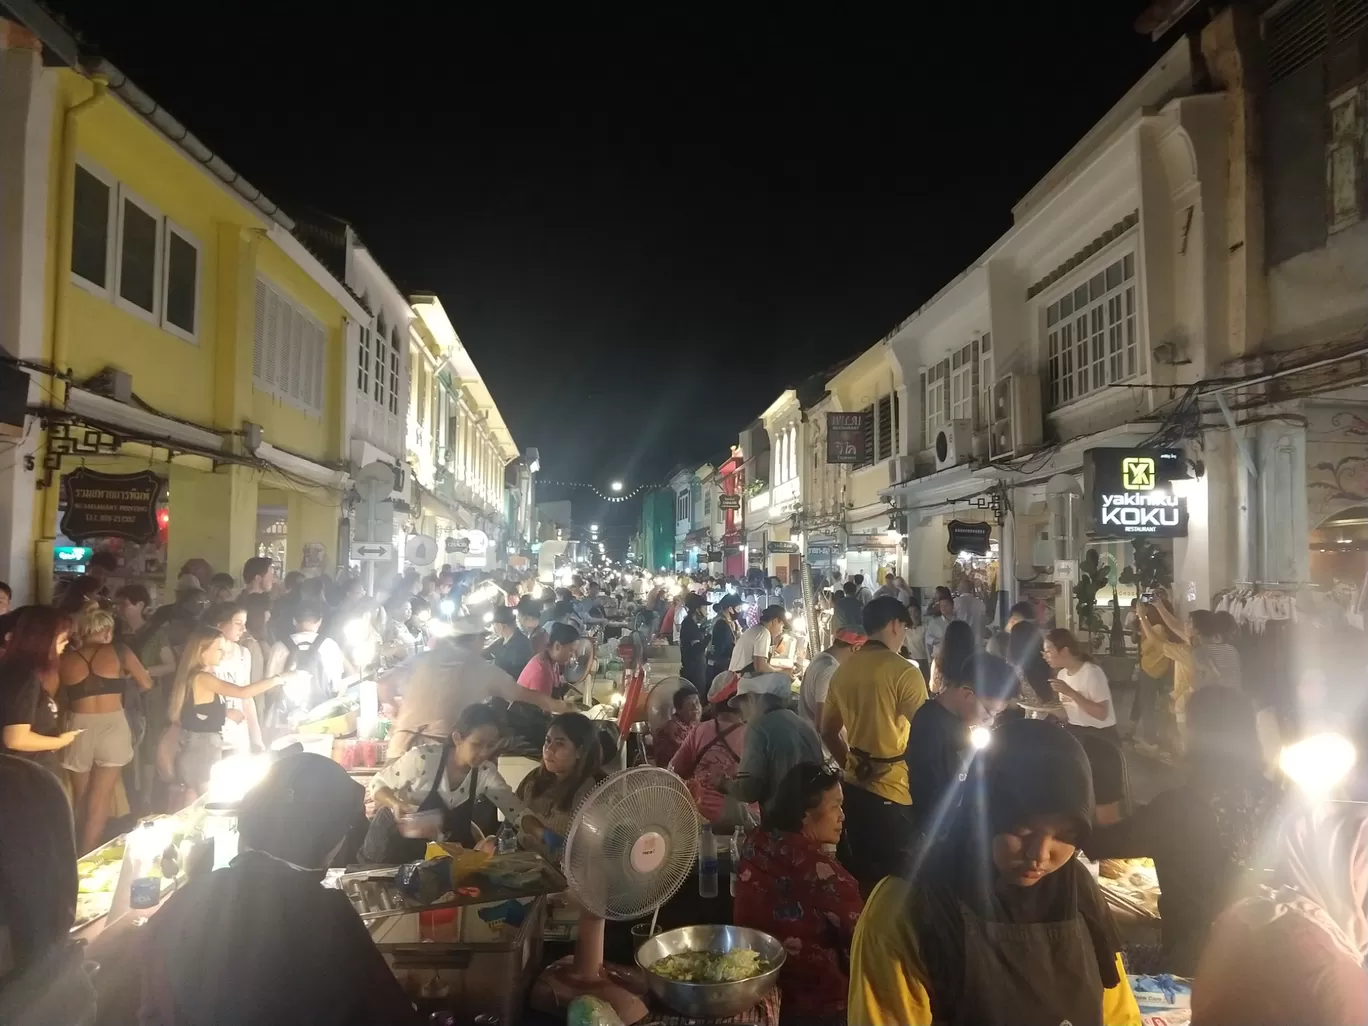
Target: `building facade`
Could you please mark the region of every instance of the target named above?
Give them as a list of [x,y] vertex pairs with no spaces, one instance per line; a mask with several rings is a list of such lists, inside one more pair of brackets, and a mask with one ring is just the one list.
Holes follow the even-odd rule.
[[473,361],[437,297],[427,292],[408,297],[414,316],[408,352],[410,391],[407,454],[414,478],[417,501],[415,532],[434,537],[452,567],[493,568],[506,565],[509,526],[505,489],[505,468],[520,457],[519,451]]
[[[0,239],[0,343],[31,372],[30,401],[40,414],[29,419],[4,474],[3,570],[18,599],[49,597],[58,577],[81,568],[95,550],[109,550],[119,562],[115,580],[142,582],[163,596],[187,558],[205,558],[216,569],[237,574],[247,557],[270,552],[286,568],[325,573],[337,565],[347,477],[343,369],[348,323],[368,316],[347,289],[293,234],[294,223],[107,62],[82,60],[73,41],[51,28],[44,40],[14,21],[4,21],[0,44],[0,160],[5,231]],[[119,510],[117,496],[139,507]]]

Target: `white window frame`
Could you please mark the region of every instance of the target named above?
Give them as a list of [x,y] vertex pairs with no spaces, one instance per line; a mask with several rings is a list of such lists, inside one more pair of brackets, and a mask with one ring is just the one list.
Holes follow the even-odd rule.
[[979,349],[979,384],[978,415],[975,422],[976,430],[985,430],[991,427],[994,415],[993,400],[993,387],[995,382],[993,353],[991,332],[984,332],[978,337]]
[[933,446],[937,432],[948,423],[950,408],[950,361],[948,357],[936,363],[922,369],[924,429],[924,449]]
[[[257,375],[254,360],[253,387],[313,418],[322,418],[327,406],[327,368],[329,345],[329,329],[302,303],[268,277],[258,273],[254,283],[275,294],[278,306],[285,305],[291,308],[295,319],[299,319],[299,368],[306,395],[302,398],[294,397],[280,380],[283,363],[289,360],[288,349],[292,340],[280,329],[276,344],[286,346],[286,356],[276,356],[275,369],[277,381],[273,383]],[[270,297],[265,295],[263,318],[270,305]],[[310,360],[311,350],[316,354],[316,363]],[[266,343],[263,336],[263,355],[266,356]],[[254,344],[256,326],[254,306]]]
[[370,374],[371,349],[370,342],[372,333],[367,323],[358,322],[356,361],[353,365],[357,376],[354,388],[356,393],[369,400],[371,379]]
[[401,338],[397,327],[392,330],[391,337],[387,342],[389,350],[388,356],[390,376],[386,408],[390,416],[398,416],[402,407],[402,394],[400,374],[402,365],[401,354]]
[[[118,197],[116,215],[117,235],[114,250],[114,277],[112,298],[116,306],[156,326],[161,327],[161,285],[164,274],[164,249],[163,214],[133,191],[120,184],[117,190]],[[124,298],[121,293],[123,272],[122,253],[125,229],[125,203],[130,203],[152,218],[157,227],[154,236],[154,263],[152,271],[153,289],[153,310],[149,311]]]
[[949,421],[968,420],[973,430],[975,419],[975,409],[978,399],[978,347],[976,342],[971,342],[953,351],[950,358]]
[[[1140,268],[1134,235],[1124,244],[1111,248],[1088,264],[1087,269],[1070,277],[1068,284],[1041,296],[1037,307],[1041,342],[1040,351],[1050,410],[1056,410],[1107,392],[1109,386],[1138,378],[1146,372],[1145,347],[1142,339]],[[1106,273],[1118,264],[1121,268],[1118,284],[1107,286]],[[1081,311],[1075,306],[1079,289],[1088,290],[1088,301]],[[1091,288],[1099,276],[1103,279],[1100,291],[1094,294]],[[1055,306],[1067,300],[1070,308],[1068,314]],[[1126,277],[1125,268],[1128,261],[1132,272]]]
[[[164,222],[164,237],[162,243],[162,270],[160,296],[160,321],[162,329],[190,344],[199,345],[198,329],[200,322],[204,252],[204,248],[198,238],[168,217]],[[166,314],[170,275],[170,237],[173,233],[196,251],[194,291],[193,327],[189,332],[167,320]]]
[[[116,274],[117,248],[120,185],[117,179],[98,165],[83,157],[77,157],[75,164],[107,186],[109,190],[106,214],[105,264],[107,281],[102,285],[86,279],[70,267],[70,258],[68,258],[68,273],[71,282],[86,291],[101,298],[108,299],[115,295],[112,286]],[[73,219],[67,230],[74,232],[74,182],[73,178]],[[74,239],[71,247],[74,253]]]

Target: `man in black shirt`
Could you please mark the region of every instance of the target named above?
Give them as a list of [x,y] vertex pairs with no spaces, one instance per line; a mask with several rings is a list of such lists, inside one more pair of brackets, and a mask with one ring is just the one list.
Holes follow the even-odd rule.
[[[923,835],[938,832],[940,823],[948,823],[960,800],[976,747],[970,734],[977,727],[987,728],[1017,693],[1017,678],[1010,665],[1001,659],[977,650],[959,666],[941,666],[943,690],[918,710],[910,725],[905,759],[908,765],[909,785],[915,821]],[[989,735],[978,735],[986,743]]]
[[516,611],[506,605],[500,605],[493,610],[493,622],[492,629],[498,639],[485,651],[494,663],[516,680],[532,657],[530,638],[518,628]]

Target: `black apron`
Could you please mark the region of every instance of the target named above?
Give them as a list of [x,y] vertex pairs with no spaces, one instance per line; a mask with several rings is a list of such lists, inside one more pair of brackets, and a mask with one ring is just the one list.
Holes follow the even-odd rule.
[[[453,809],[447,806],[439,789],[447,773],[447,766],[453,746],[449,739],[442,747],[440,767],[430,791],[417,808],[417,812],[439,811],[443,814],[439,836],[441,840],[473,848],[475,841],[472,824],[479,825],[486,836],[492,835],[497,826],[497,811],[488,803],[479,798],[479,766],[470,769],[468,798]],[[362,849],[366,863],[398,864],[423,860],[428,842],[424,839],[404,837],[398,833],[392,812],[386,807],[375,814]],[[488,809],[478,807],[482,802]]]
[[1023,1026],[1102,1026],[1102,980],[1086,923],[1079,913],[1073,898],[1069,918],[1056,922],[1023,925],[981,920],[961,901],[960,908],[964,931],[964,973],[956,1026],[978,1026],[1013,1023]]

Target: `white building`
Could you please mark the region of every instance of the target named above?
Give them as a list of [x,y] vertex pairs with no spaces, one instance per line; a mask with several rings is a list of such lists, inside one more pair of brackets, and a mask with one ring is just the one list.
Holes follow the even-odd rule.
[[[1229,355],[1226,304],[1226,96],[1202,90],[1187,40],[1170,50],[1014,208],[1014,226],[978,260],[884,339],[906,382],[909,459],[885,494],[908,515],[908,583],[925,588],[941,584],[1017,594],[1020,587],[1052,591],[1055,557],[1080,557],[1090,547],[1118,569],[1132,563],[1132,542],[1115,538],[1083,540],[1089,496],[1082,475],[1086,450],[1178,446],[1190,475],[1200,455],[1206,476],[1188,485],[1189,530],[1172,542],[1173,577],[1186,601],[1201,606],[1231,577],[1229,548],[1209,546],[1207,504],[1234,510],[1233,453],[1228,433],[1192,420],[1180,399],[1193,383],[1216,375]],[[951,549],[950,523],[990,525],[991,543],[985,556]],[[1076,543],[1067,553],[1061,546],[1071,505]]]
[[447,555],[441,561],[460,567],[480,568],[501,566],[506,562],[507,524],[505,469],[520,454],[486,385],[436,295],[421,293],[409,297],[415,315],[408,354],[408,374],[412,383],[406,454],[414,472],[418,499],[415,532],[435,537]]

